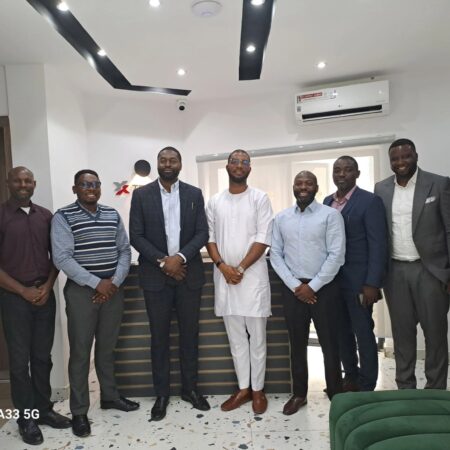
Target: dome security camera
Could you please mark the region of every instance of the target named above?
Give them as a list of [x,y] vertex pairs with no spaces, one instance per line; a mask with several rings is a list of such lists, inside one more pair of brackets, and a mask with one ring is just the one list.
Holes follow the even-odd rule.
[[185,110],[187,107],[187,101],[183,99],[178,99],[176,103],[177,105],[177,109],[180,111],[185,111]]

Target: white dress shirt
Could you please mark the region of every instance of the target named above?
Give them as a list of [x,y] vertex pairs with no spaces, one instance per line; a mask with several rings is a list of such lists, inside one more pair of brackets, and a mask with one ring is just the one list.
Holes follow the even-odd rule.
[[414,261],[421,258],[414,243],[412,233],[412,216],[413,202],[417,178],[417,169],[405,187],[398,184],[395,176],[394,180],[395,184],[392,206],[392,258],[397,260],[408,261]]

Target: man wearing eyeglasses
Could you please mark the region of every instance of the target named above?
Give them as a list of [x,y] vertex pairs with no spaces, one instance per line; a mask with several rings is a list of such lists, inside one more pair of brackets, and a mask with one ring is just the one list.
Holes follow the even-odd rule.
[[209,241],[207,248],[210,256],[215,264],[214,273],[215,295],[215,314],[223,317],[240,389],[221,405],[222,411],[231,411],[251,400],[253,411],[257,414],[263,414],[267,408],[267,400],[263,390],[266,364],[266,327],[267,317],[271,315],[270,286],[265,252],[271,241],[273,215],[270,201],[266,193],[247,185],[247,179],[251,171],[249,154],[242,150],[236,150],[229,155],[226,169],[229,176],[229,188],[211,198],[207,206],[207,216],[209,228]]
[[101,392],[101,409],[116,409],[127,412],[139,409],[139,404],[120,396],[116,386],[114,375],[114,350],[118,336],[123,312],[123,292],[122,285],[128,273],[131,259],[131,250],[123,223],[116,209],[98,203],[101,193],[101,184],[97,172],[90,170],[80,170],[74,177],[73,193],[78,197],[75,202],[57,211],[52,221],[51,239],[55,266],[66,274],[68,279],[64,289],[70,348],[69,373],[70,389],[70,407],[72,414],[72,429],[74,434],[80,437],[88,436],[91,432],[87,414],[89,407],[89,390],[88,381],[91,349],[95,335],[95,365]]

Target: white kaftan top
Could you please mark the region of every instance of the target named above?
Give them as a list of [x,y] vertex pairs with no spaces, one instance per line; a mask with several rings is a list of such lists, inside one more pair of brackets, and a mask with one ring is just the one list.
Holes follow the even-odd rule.
[[[237,267],[255,242],[270,245],[271,239],[273,216],[271,204],[267,194],[258,189],[249,187],[241,194],[232,194],[227,190],[215,195],[209,200],[206,210],[209,228],[209,242],[215,242],[221,257],[226,264]],[[215,312],[216,316],[235,315],[253,317],[267,317],[271,315],[271,300],[268,270],[265,253],[245,271],[242,281],[236,285],[227,284],[225,278],[216,266],[214,268],[215,302]]]

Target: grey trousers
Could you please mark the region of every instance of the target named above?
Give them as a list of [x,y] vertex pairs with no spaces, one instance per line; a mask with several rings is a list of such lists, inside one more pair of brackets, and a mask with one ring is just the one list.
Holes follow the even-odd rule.
[[444,284],[433,276],[420,261],[414,262],[400,262],[392,259],[386,285],[384,289],[391,319],[394,344],[394,349],[396,365],[396,381],[399,389],[416,389],[416,379],[415,372],[417,345],[416,340],[418,323],[422,327],[425,339],[425,362],[426,388],[446,389],[448,369],[447,314],[449,310],[449,295],[446,291]]
[[87,414],[89,407],[89,389],[88,380],[91,350],[95,336],[95,367],[100,386],[102,400],[109,401],[118,399],[119,395],[116,385],[114,373],[114,352],[119,332],[123,311],[123,291],[122,287],[108,302],[101,304],[93,304],[92,299],[95,292],[91,287],[81,286],[68,279],[64,289],[66,304],[66,312],[68,320],[68,332],[70,347],[69,370],[70,392],[70,408],[73,415]]

